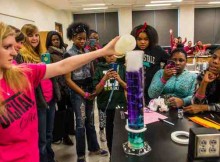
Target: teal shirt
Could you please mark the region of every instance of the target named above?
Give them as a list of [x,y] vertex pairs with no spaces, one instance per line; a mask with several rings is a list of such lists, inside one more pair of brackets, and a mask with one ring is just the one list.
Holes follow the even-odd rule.
[[186,106],[191,104],[191,100],[195,89],[196,78],[196,74],[190,73],[189,71],[185,70],[179,75],[177,76],[172,76],[164,85],[161,81],[161,77],[162,78],[164,70],[162,69],[155,74],[148,90],[148,95],[149,93],[150,98],[158,98],[158,97],[163,95],[168,94],[175,97],[181,98],[184,102],[184,106]]

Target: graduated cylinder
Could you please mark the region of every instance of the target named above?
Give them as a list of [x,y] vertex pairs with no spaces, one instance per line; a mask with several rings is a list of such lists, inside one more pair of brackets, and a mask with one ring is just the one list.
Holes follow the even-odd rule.
[[[144,94],[143,96],[144,88],[144,81],[143,60],[143,56],[144,52],[142,51],[130,51],[132,52],[127,52],[126,57],[126,72],[127,92],[127,97],[128,121],[127,125],[129,129],[128,136],[128,140],[129,146],[133,149],[139,149],[144,147],[144,133],[138,130],[143,130],[144,126],[143,110],[144,106]],[[135,132],[137,133],[132,133]]]

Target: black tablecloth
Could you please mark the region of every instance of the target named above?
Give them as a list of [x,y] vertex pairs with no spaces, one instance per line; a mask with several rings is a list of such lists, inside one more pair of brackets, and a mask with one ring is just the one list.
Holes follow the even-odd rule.
[[[113,142],[112,149],[111,162],[187,162],[188,145],[181,145],[176,143],[171,140],[171,133],[175,131],[185,131],[189,132],[189,129],[193,127],[200,127],[191,121],[186,117],[182,119],[178,119],[177,114],[177,110],[175,109],[163,114],[168,117],[167,120],[173,122],[175,126],[170,125],[163,122],[158,122],[152,123],[147,125],[147,131],[145,131],[145,139],[149,144],[152,150],[147,154],[143,156],[134,156],[125,154],[122,145],[123,143],[127,142],[128,138],[128,134],[125,128],[126,119],[121,119],[121,115],[120,110],[116,110],[114,125]],[[198,162],[209,162],[207,161],[199,160],[195,161]],[[220,160],[210,160],[213,162],[220,162]]]

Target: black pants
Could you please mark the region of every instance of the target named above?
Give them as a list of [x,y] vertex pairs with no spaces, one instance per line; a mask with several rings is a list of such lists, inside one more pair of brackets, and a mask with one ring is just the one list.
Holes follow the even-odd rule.
[[114,125],[115,109],[111,109],[113,110],[106,110],[106,134],[107,144],[109,151],[110,155],[111,154],[112,144],[113,133]]
[[54,138],[53,141],[55,142],[62,139],[62,138],[66,138],[69,135],[74,135],[75,133],[74,119],[74,115],[72,106],[70,102],[69,96],[65,96],[67,97],[63,97],[61,101],[57,102],[58,107],[58,111],[56,111],[55,117],[56,119],[54,123],[54,130],[53,134]]

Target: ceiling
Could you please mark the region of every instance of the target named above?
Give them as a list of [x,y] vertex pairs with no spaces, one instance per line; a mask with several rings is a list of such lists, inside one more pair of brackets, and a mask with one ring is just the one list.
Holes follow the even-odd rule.
[[[116,11],[120,8],[125,7],[130,7],[134,10],[143,10],[154,9],[173,8],[177,8],[182,5],[195,5],[195,7],[214,7],[219,6],[220,8],[220,4],[218,5],[208,5],[208,2],[215,1],[220,1],[220,0],[182,0],[182,2],[173,2],[171,3],[172,5],[168,7],[146,7],[143,5],[150,4],[151,0],[37,0],[53,8],[60,10],[66,10],[70,11],[74,13],[79,13],[98,12],[103,12]],[[107,6],[109,8],[104,10],[95,10],[85,11],[82,9],[86,6],[83,5],[91,5],[93,4],[105,4],[106,8]],[[99,6],[88,6],[91,7],[101,7]],[[154,0],[157,1],[159,0]],[[163,1],[165,0],[160,0]]]

